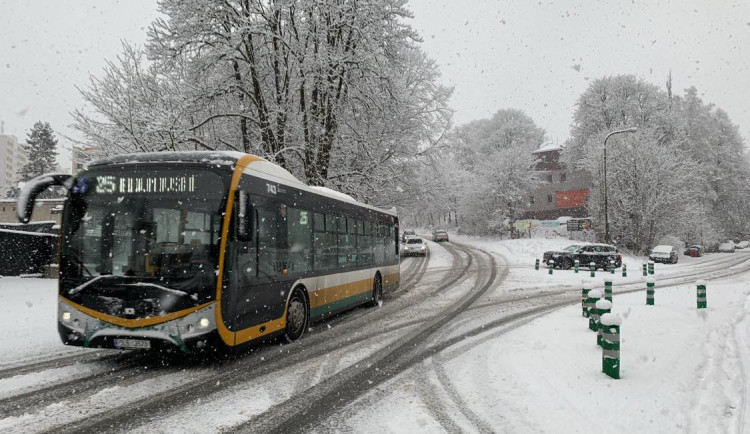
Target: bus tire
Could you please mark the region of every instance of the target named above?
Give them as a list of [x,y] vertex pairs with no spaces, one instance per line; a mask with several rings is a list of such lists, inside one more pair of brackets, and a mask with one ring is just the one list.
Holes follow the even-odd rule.
[[289,300],[287,307],[285,337],[288,342],[292,342],[302,337],[307,327],[309,320],[309,305],[306,297],[304,293],[300,288],[295,288]]
[[370,302],[370,307],[375,307],[379,306],[382,300],[383,293],[383,289],[381,276],[378,272],[374,278],[373,285],[373,290],[372,299]]

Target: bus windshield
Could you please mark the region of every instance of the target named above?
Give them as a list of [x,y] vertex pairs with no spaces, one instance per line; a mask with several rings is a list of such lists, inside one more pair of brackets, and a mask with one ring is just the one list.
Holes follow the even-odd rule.
[[215,291],[222,208],[226,194],[222,176],[216,173],[191,169],[162,167],[157,170],[128,168],[123,170],[103,169],[88,172],[78,178],[71,192],[63,228],[64,239],[61,253],[62,295],[74,298],[106,295],[108,297],[122,298],[123,294],[149,290],[183,296],[196,302],[209,300]]

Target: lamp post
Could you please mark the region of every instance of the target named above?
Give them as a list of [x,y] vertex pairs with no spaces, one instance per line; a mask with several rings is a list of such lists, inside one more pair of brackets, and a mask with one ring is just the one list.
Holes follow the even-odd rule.
[[609,232],[608,209],[608,199],[607,176],[607,156],[606,147],[607,141],[611,136],[622,133],[633,133],[637,131],[637,128],[633,127],[624,129],[611,132],[605,137],[604,142],[604,196],[605,230],[605,242],[608,243],[610,242]]

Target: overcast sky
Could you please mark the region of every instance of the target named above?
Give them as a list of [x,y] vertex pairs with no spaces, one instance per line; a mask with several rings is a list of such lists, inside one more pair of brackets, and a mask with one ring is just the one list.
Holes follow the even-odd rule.
[[[440,65],[444,83],[456,87],[452,101],[456,124],[488,117],[501,108],[522,108],[541,127],[547,130],[551,140],[566,140],[576,100],[594,78],[614,74],[632,73],[662,87],[671,69],[676,93],[694,84],[704,100],[724,108],[747,140],[750,136],[750,92],[748,85],[750,58],[750,1],[565,1],[555,2],[468,0],[411,0],[408,6],[416,16],[411,23],[424,38],[423,48]],[[85,86],[89,73],[100,75],[105,59],[113,59],[121,50],[120,40],[144,42],[146,27],[157,16],[154,0],[100,1],[0,1],[0,118],[5,124],[5,133],[23,138],[36,120],[49,121],[57,132],[74,139],[82,139],[67,126],[73,121],[68,113],[84,104],[74,86]],[[69,148],[71,143],[61,136],[60,143]],[[63,165],[69,165],[67,156],[62,158]]]

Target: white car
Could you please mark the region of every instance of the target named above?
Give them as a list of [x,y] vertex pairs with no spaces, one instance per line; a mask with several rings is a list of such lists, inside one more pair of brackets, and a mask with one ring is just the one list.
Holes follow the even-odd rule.
[[718,250],[719,252],[728,253],[734,253],[735,251],[735,246],[733,242],[726,242],[728,243],[723,243],[719,245]]
[[417,237],[408,237],[402,245],[402,255],[407,256],[413,255],[426,256],[427,250],[427,246],[421,238]]
[[678,262],[678,253],[677,249],[673,246],[669,245],[658,245],[653,248],[649,256],[649,260],[654,262],[658,262],[674,264]]

